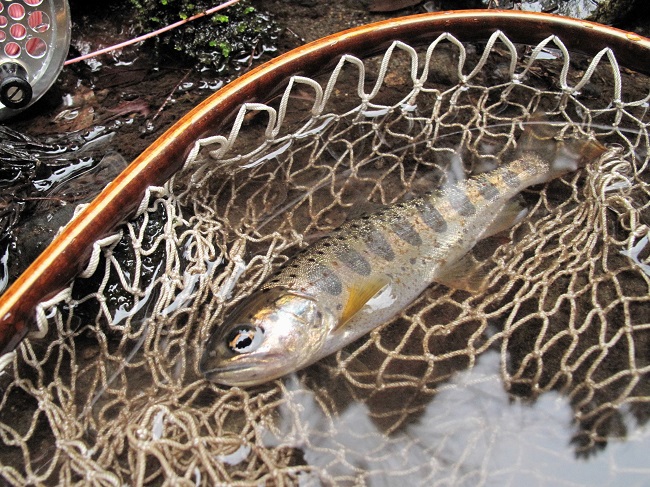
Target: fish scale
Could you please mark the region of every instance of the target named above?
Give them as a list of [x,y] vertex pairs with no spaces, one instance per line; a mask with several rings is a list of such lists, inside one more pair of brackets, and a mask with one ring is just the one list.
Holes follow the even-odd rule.
[[[481,220],[481,226],[485,226],[486,213],[502,199],[507,200],[520,191],[518,186],[506,185],[504,181],[514,182],[513,178],[492,176],[494,192],[484,195],[479,191],[471,191],[485,183],[485,178],[480,178],[389,209],[343,225],[337,233],[348,235],[340,241],[340,235],[326,237],[309,248],[292,262],[294,268],[306,269],[304,273],[297,275],[288,267],[284,268],[273,281],[264,287],[295,289],[302,293],[317,295],[329,308],[342,312],[353,289],[367,279],[392,280],[405,273],[402,286],[410,287],[407,281],[422,281],[429,282],[437,267],[454,258],[450,251],[466,253],[465,247],[471,248],[481,235],[477,234],[473,240],[467,240],[467,228],[475,224],[470,216]],[[436,208],[436,230],[429,225],[419,208]],[[406,297],[396,300],[397,308],[413,298],[397,285],[392,284],[392,292]],[[410,260],[420,257],[420,268],[414,269]],[[359,272],[358,267],[365,267],[366,262],[371,272]],[[356,260],[354,254],[360,256],[363,260]],[[346,318],[338,315],[339,322]],[[382,244],[376,244],[379,237]]]
[[599,142],[587,140],[556,141],[546,125],[531,125],[520,141],[521,150],[511,162],[502,164],[495,170],[453,183],[424,196],[345,223],[338,230],[302,251],[228,317],[227,321],[210,338],[200,366],[207,378],[224,384],[245,385],[256,384],[301,368],[340,349],[396,315],[433,282],[474,291],[484,286],[479,273],[474,274],[465,257],[479,240],[510,227],[525,214],[514,198],[526,187],[545,182],[574,170],[601,155],[605,149]]

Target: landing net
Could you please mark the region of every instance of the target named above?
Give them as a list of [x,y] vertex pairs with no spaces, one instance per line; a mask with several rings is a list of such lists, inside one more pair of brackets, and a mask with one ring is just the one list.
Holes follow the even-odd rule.
[[[650,223],[648,78],[620,67],[609,49],[591,59],[569,53],[560,39],[552,36],[536,46],[515,45],[498,31],[484,44],[465,44],[448,33],[420,49],[396,41],[380,58],[343,57],[331,73],[318,79],[293,76],[282,95],[268,103],[243,105],[230,131],[197,141],[184,167],[163,187],[150,187],[134,219],[97,244],[88,267],[67,289],[38,307],[38,332],[24,342],[0,375],[0,478],[9,484],[180,485],[501,485],[525,478],[544,484],[576,482],[595,460],[620,482],[649,477],[650,467],[622,449],[649,443],[645,426],[650,416]],[[250,389],[222,387],[203,380],[197,367],[205,342],[231,308],[297,251],[365,210],[411,198],[441,185],[460,160],[466,174],[497,166],[511,154],[529,117],[542,110],[565,137],[594,136],[612,150],[595,165],[524,193],[530,216],[508,232],[479,243],[472,255],[488,275],[489,288],[478,296],[434,284],[395,319],[336,354],[293,376]]]

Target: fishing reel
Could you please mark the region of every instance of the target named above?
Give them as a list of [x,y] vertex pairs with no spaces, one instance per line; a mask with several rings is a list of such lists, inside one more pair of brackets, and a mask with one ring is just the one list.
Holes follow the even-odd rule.
[[12,117],[38,100],[52,85],[61,71],[70,46],[70,20],[68,0],[0,0],[0,121]]

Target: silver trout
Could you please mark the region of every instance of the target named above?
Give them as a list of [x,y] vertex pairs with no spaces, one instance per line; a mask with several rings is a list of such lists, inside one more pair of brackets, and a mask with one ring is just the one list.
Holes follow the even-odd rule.
[[530,124],[520,139],[513,160],[491,171],[458,181],[432,193],[347,222],[332,234],[318,241],[290,260],[279,272],[239,305],[209,339],[200,363],[200,369],[207,379],[221,384],[244,386],[259,384],[305,367],[338,350],[394,317],[434,282],[466,290],[482,289],[465,257],[479,240],[509,228],[526,214],[516,200],[518,194],[527,187],[546,182],[577,169],[599,158],[606,149],[598,141],[586,139],[557,140],[549,124]]

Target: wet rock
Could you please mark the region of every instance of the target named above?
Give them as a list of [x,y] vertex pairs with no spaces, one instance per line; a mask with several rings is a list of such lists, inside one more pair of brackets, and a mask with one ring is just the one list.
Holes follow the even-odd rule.
[[70,134],[59,137],[58,141],[45,142],[0,126],[4,139],[0,147],[0,187],[5,192],[0,199],[0,251],[5,269],[0,269],[0,293],[43,251],[61,228],[70,221],[78,204],[90,201],[113,179],[126,167],[126,160],[116,152],[103,157],[112,134],[100,136],[93,140],[89,140],[78,134]]
[[617,24],[629,18],[631,13],[645,9],[647,16],[648,12],[648,4],[647,0],[602,0],[599,4],[595,12],[590,19],[601,23],[610,25]]
[[[211,68],[218,72],[229,70],[239,70],[243,66],[247,66],[252,59],[262,53],[275,50],[275,45],[279,32],[279,28],[269,14],[251,5],[249,1],[245,0],[212,14],[189,22],[182,27],[157,36],[155,40],[161,48],[170,48],[176,56],[181,55],[203,67]],[[135,10],[135,19],[142,32],[148,32],[165,27],[181,20],[186,20],[215,6],[212,2],[183,0],[175,2],[162,2],[155,0],[132,0]]]

